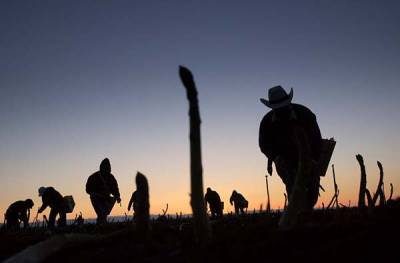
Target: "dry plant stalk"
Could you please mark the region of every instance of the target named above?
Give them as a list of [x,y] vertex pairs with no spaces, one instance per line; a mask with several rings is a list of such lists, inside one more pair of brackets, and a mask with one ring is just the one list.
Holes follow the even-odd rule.
[[380,205],[384,205],[386,201],[385,199],[383,187],[383,180],[384,174],[382,164],[378,161],[377,160],[377,164],[380,171],[380,175],[379,182],[377,188],[377,189],[373,198],[373,203],[374,207],[378,198],[379,196],[380,200]]
[[306,202],[307,196],[307,180],[311,174],[312,170],[311,168],[310,145],[306,136],[304,129],[297,125],[293,126],[293,138],[297,145],[298,152],[299,156],[299,162],[296,176],[292,192],[289,196],[289,202],[287,208],[282,215],[279,224],[279,228],[292,228],[297,224],[299,217],[302,213],[307,211],[307,206]]
[[267,196],[267,200],[266,213],[270,213],[271,212],[270,203],[269,185],[268,182],[268,174],[265,176],[266,180]]
[[327,207],[328,210],[334,203],[336,206],[336,208],[339,208],[338,195],[339,197],[339,191],[338,187],[336,183],[336,179],[335,175],[334,164],[332,164],[332,170],[334,182],[334,194],[332,198]]
[[393,192],[393,185],[394,184],[390,183],[390,193],[389,197],[387,201],[392,200]]
[[201,153],[201,139],[200,126],[201,122],[198,103],[197,92],[192,73],[186,68],[180,65],[179,72],[181,80],[186,90],[189,103],[190,133],[190,159],[191,181],[191,204],[193,213],[194,229],[197,240],[199,243],[204,244],[208,243],[211,238],[211,229],[208,221],[205,203],[204,201],[203,180],[202,175],[203,171]]
[[150,207],[149,198],[149,191],[148,182],[145,176],[141,173],[137,171],[136,178],[136,186],[137,188],[136,193],[136,197],[137,211],[135,211],[135,219],[138,231],[142,234],[147,235],[150,229],[150,215],[149,211]]
[[367,179],[364,162],[362,155],[358,154],[357,153],[356,158],[360,166],[361,174],[360,188],[359,192],[358,207],[360,209],[365,209],[366,207],[365,203],[366,187],[367,183]]
[[373,201],[373,199],[371,195],[369,190],[367,189],[365,189],[365,193],[368,201],[368,204],[369,212],[371,212],[374,206]]

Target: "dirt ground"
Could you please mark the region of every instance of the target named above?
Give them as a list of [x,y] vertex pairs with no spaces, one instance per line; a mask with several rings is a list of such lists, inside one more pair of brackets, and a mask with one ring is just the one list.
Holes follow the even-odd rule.
[[344,208],[326,211],[322,210],[316,211],[295,229],[285,231],[278,229],[279,214],[256,213],[238,217],[234,216],[226,216],[221,220],[212,221],[213,238],[209,244],[203,247],[196,244],[190,219],[173,219],[161,221],[153,221],[151,231],[147,238],[138,233],[133,223],[114,223],[100,228],[91,224],[60,229],[52,233],[40,228],[17,232],[0,231],[0,257],[1,261],[17,253],[27,247],[54,236],[73,233],[94,237],[94,241],[70,245],[46,260],[46,262],[124,262],[128,261],[141,262],[249,262],[287,262],[295,260],[335,262],[340,261],[361,261],[374,259],[385,260],[395,260],[399,254],[397,250],[400,231],[400,200],[381,208],[376,208],[373,213],[361,213],[355,208]]

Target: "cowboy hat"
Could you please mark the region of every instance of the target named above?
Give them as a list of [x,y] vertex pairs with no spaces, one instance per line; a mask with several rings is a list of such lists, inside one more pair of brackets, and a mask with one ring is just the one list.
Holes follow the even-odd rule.
[[276,109],[283,107],[284,107],[290,104],[293,97],[293,89],[292,87],[288,95],[285,90],[280,86],[276,86],[271,88],[270,88],[268,92],[268,96],[269,100],[263,99],[265,98],[260,98],[260,101],[269,108]]

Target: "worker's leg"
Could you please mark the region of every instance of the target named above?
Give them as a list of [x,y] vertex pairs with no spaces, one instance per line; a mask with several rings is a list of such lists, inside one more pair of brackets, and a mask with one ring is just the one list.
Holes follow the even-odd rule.
[[244,209],[244,207],[240,207],[240,211],[243,216],[245,214]]
[[55,222],[57,214],[58,214],[58,209],[54,208],[51,208],[49,216],[48,226],[49,228],[53,228],[55,226]]
[[24,228],[27,228],[29,225],[29,221],[26,213],[21,213],[23,214],[20,214],[19,220],[23,222],[24,226]]
[[282,157],[278,156],[274,161],[277,172],[280,177],[285,185],[289,201],[290,200],[290,196],[293,189],[294,184],[296,175],[296,165]]
[[239,215],[239,208],[237,204],[237,202],[235,202],[235,207],[234,205],[235,210],[235,214],[238,215]]
[[10,213],[11,214],[6,214],[6,223],[7,229],[19,229],[20,225],[19,226],[19,221],[17,215],[12,214]]
[[223,209],[222,204],[219,204],[217,212],[219,212],[217,214],[218,218],[222,218],[223,216]]
[[59,212],[59,216],[58,225],[60,227],[65,227],[66,225],[66,215],[65,210],[64,212],[63,210]]
[[313,173],[312,175],[311,173],[310,179],[308,183],[307,192],[307,208],[311,210],[312,210],[315,205],[317,202],[319,195],[320,178],[317,174]]
[[107,215],[105,211],[105,208],[104,199],[95,196],[91,196],[91,202],[94,209],[97,215],[97,224],[103,224],[107,222]]

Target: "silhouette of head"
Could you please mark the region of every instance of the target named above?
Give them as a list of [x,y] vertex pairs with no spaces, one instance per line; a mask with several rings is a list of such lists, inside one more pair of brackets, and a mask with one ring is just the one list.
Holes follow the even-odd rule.
[[232,195],[236,195],[237,194],[236,190],[233,190]]
[[292,87],[288,95],[285,90],[280,86],[276,86],[271,88],[270,88],[268,92],[268,96],[269,100],[263,99],[265,98],[260,98],[261,102],[268,107],[273,109],[277,109],[290,105],[291,101],[293,97],[293,90]]
[[32,208],[34,205],[33,201],[31,200],[33,199],[26,199],[25,202],[26,207],[28,208]]
[[106,158],[101,162],[100,167],[100,172],[103,173],[111,173],[111,166],[110,162],[108,158]]
[[211,188],[209,186],[207,189],[207,192],[210,192],[211,190]]
[[41,187],[38,189],[39,197],[43,196],[44,192],[46,191],[46,187],[42,187],[44,186]]

